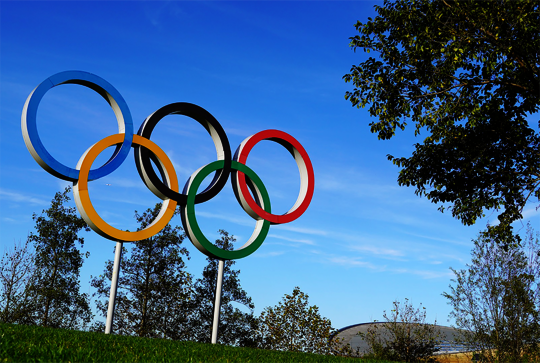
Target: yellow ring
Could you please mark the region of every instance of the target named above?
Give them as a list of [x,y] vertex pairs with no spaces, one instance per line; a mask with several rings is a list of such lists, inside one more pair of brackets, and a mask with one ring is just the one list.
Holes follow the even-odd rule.
[[[160,232],[169,222],[173,216],[177,205],[176,201],[169,199],[164,199],[160,213],[152,223],[146,228],[142,230],[133,232],[125,231],[114,228],[103,220],[94,209],[90,200],[88,189],[88,178],[91,167],[96,158],[102,151],[111,146],[123,143],[125,134],[116,134],[107,137],[101,140],[88,149],[79,161],[77,167],[80,171],[78,180],[74,185],[74,198],[77,206],[82,217],[93,230],[102,236],[117,241],[137,241],[147,239]],[[146,148],[155,154],[165,172],[165,176],[170,187],[173,191],[178,192],[178,180],[172,163],[163,150],[150,140],[138,135],[133,135],[132,145],[139,145]]]

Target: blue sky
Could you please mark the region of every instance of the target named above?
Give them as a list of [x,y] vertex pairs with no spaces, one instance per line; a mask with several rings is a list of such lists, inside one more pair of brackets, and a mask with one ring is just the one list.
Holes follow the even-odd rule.
[[[417,197],[412,188],[399,187],[396,182],[398,168],[387,161],[386,155],[405,156],[412,152],[415,139],[409,129],[389,141],[379,141],[369,130],[370,118],[366,111],[353,108],[343,97],[351,87],[341,77],[366,57],[349,49],[349,37],[355,35],[354,23],[375,15],[372,1],[325,2],[321,1],[228,2],[170,1],[164,2],[114,1],[0,2],[0,249],[9,248],[33,230],[32,214],[47,208],[54,194],[69,185],[44,171],[33,159],[23,143],[20,122],[23,105],[30,92],[50,75],[67,70],[81,70],[96,74],[111,83],[124,96],[133,117],[135,130],[156,109],[173,102],[190,102],[205,108],[220,122],[228,136],[233,152],[243,139],[263,129],[278,129],[293,135],[306,149],[314,166],[316,182],[314,198],[306,213],[293,223],[271,227],[269,236],[257,252],[237,262],[242,285],[255,302],[257,314],[299,286],[332,322],[335,328],[382,318],[383,309],[390,310],[392,301],[408,299],[427,308],[428,320],[447,325],[449,308],[441,294],[448,289],[452,274],[448,267],[461,268],[470,260],[471,241],[497,214],[490,213],[473,227],[464,226],[424,198]],[[118,131],[112,109],[94,92],[81,86],[63,85],[48,91],[38,111],[38,131],[48,151],[61,162],[73,167],[86,149],[99,140]],[[134,210],[141,212],[160,201],[141,182],[131,155],[117,171],[90,184],[90,194],[97,211],[110,224],[123,229],[135,229]],[[216,159],[212,142],[200,124],[180,116],[169,116],[159,123],[151,137],[174,162],[181,186],[196,169]],[[299,190],[298,170],[291,156],[278,144],[262,141],[251,153],[247,163],[261,178],[268,188],[274,212],[284,213],[293,205]],[[229,183],[215,199],[196,207],[199,224],[208,237],[215,240],[219,228],[237,236],[239,247],[251,234],[255,222],[239,207]],[[90,276],[102,273],[106,259],[112,259],[114,243],[91,232],[84,234],[84,250],[91,251],[81,273],[81,291],[91,293]],[[187,269],[198,278],[206,262],[205,257],[186,239],[184,243],[191,253]],[[524,213],[538,231],[540,217],[532,203]],[[171,223],[182,224],[178,216]]]

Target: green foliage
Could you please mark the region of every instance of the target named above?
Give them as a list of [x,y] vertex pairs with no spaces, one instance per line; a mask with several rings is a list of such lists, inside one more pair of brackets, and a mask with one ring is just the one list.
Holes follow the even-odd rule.
[[20,316],[16,322],[26,324],[33,324],[58,328],[79,329],[83,327],[91,320],[92,316],[87,294],[81,294],[79,277],[84,257],[88,257],[88,253],[84,256],[77,246],[83,247],[85,240],[77,235],[82,230],[90,230],[84,220],[77,215],[75,208],[64,206],[70,199],[68,195],[71,188],[67,187],[63,192],[57,192],[54,197],[49,208],[43,211],[42,215],[33,215],[36,232],[29,235],[28,241],[32,242],[35,248],[34,269],[31,279],[25,287],[25,291],[28,307],[25,314]]
[[433,356],[438,350],[436,346],[440,339],[440,333],[435,324],[430,324],[426,323],[426,314],[425,307],[414,308],[407,298],[404,303],[397,301],[393,301],[393,308],[388,316],[385,310],[383,315],[385,322],[372,325],[365,334],[360,334],[370,347],[369,356],[380,359],[396,360],[402,362],[435,362]]
[[[0,323],[0,361],[5,362],[181,362],[214,362],[218,363],[249,362],[265,363],[284,362],[292,363],[297,362],[312,363],[351,362],[349,358],[290,352],[269,351],[260,349],[238,348],[218,344],[214,345],[191,342],[181,342],[164,339],[152,339],[137,337],[113,335],[107,335],[100,333],[75,331],[18,325],[4,324]],[[376,363],[373,360],[359,360],[364,363]],[[391,363],[378,361],[377,363]]]
[[[188,316],[190,305],[189,297],[192,283],[190,274],[186,272],[184,258],[189,258],[188,252],[182,245],[184,235],[181,227],[168,225],[157,234],[146,240],[133,242],[129,256],[124,246],[117,292],[113,331],[118,334],[175,339],[179,340],[186,339],[191,334],[187,327]],[[98,291],[93,295],[99,298],[95,303],[102,316],[106,317],[107,313],[113,266],[113,260],[108,260],[103,274],[92,279],[91,284]],[[149,209],[141,215],[135,212],[135,218],[140,225],[139,230],[146,228],[156,218],[162,205],[158,204],[153,209]],[[92,329],[103,331],[105,325],[99,323]]]
[[379,120],[370,123],[371,131],[381,139],[391,139],[398,128],[402,130],[412,121],[416,134],[426,133],[423,143],[415,143],[415,150],[410,157],[387,157],[401,168],[398,179],[399,185],[416,186],[416,192],[439,204],[441,210],[449,206],[453,216],[470,226],[489,209],[500,210],[499,223],[487,230],[488,235],[506,244],[512,241],[512,222],[521,219],[522,211],[530,196],[540,197],[540,166],[538,159],[540,135],[525,118],[540,109],[540,3],[528,0],[458,1],[409,0],[385,1],[383,6],[376,6],[378,16],[365,23],[357,22],[358,35],[351,38],[350,46],[355,50],[359,48],[377,54],[354,67],[343,78],[355,87],[344,96],[355,106],[364,107],[369,104],[369,113]]
[[259,329],[258,334],[263,348],[268,349],[287,351],[304,352],[319,354],[332,354],[338,346],[338,342],[330,341],[330,337],[334,330],[331,326],[331,321],[327,318],[321,317],[317,305],[309,306],[308,295],[302,292],[299,287],[295,287],[291,296],[286,294],[282,300],[274,307],[266,307],[259,318]]
[[[223,273],[220,318],[218,333],[218,343],[222,344],[252,347],[256,345],[253,336],[256,328],[257,320],[253,313],[254,305],[251,299],[241,287],[239,277],[240,270],[233,270],[234,260],[225,261]],[[202,277],[195,281],[189,322],[191,339],[200,342],[209,343],[211,339],[218,268],[218,260],[207,257],[208,265],[203,269]],[[223,230],[219,230],[221,237],[214,243],[217,247],[227,250],[232,250],[235,238]],[[232,302],[240,304],[247,308],[250,312],[246,313],[233,306]]]
[[493,240],[483,234],[474,241],[471,264],[465,269],[459,271],[452,269],[456,277],[451,281],[455,284],[450,285],[450,293],[443,293],[453,309],[450,316],[455,319],[457,327],[465,330],[463,341],[480,350],[485,362],[537,362],[540,358],[540,348],[538,344],[540,340],[540,241],[529,226],[524,247],[520,247],[516,241],[505,250],[496,244]]

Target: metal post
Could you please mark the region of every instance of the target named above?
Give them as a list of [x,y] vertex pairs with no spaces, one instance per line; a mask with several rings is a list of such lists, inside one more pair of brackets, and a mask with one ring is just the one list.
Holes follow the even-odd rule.
[[213,325],[211,343],[216,345],[217,341],[218,329],[219,324],[219,320],[221,301],[222,284],[224,267],[224,260],[219,259],[218,271],[216,287],[214,312]]
[[123,242],[118,241],[116,245],[114,265],[113,266],[111,286],[109,303],[107,317],[106,325],[105,334],[110,334],[112,330],[113,318],[114,318],[115,302],[118,283],[118,279],[120,268],[121,259],[122,253]]

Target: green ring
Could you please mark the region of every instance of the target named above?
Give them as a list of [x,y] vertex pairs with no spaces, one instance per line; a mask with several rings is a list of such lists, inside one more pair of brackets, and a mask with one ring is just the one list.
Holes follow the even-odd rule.
[[[255,232],[246,243],[240,249],[231,251],[222,249],[217,247],[206,238],[200,229],[195,216],[195,198],[200,185],[209,174],[224,167],[224,160],[217,160],[201,168],[192,175],[186,186],[187,201],[186,205],[182,208],[182,219],[184,223],[186,234],[193,244],[203,253],[210,257],[225,260],[237,259],[246,257],[254,252],[260,247],[267,235],[270,227],[270,222],[262,219],[258,219]],[[269,195],[262,181],[254,171],[245,165],[232,160],[231,165],[231,169],[239,171],[245,174],[253,183],[254,187],[262,200],[262,208],[270,214],[271,210]]]

